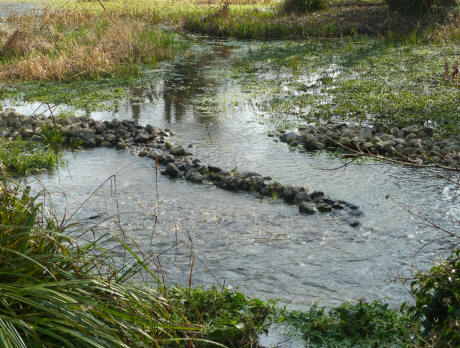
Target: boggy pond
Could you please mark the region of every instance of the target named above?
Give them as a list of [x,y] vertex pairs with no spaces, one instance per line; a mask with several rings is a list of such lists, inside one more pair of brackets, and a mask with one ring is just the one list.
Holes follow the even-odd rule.
[[[191,249],[196,256],[193,272],[193,284],[238,286],[246,295],[264,298],[279,298],[281,303],[300,308],[316,302],[328,306],[348,300],[385,298],[395,306],[410,299],[408,287],[392,280],[400,274],[408,275],[417,268],[426,269],[441,256],[445,256],[453,247],[448,241],[438,240],[420,249],[423,245],[445,235],[419,221],[387,197],[388,193],[401,203],[422,212],[444,227],[456,226],[460,220],[460,207],[455,191],[429,173],[383,163],[370,162],[333,171],[322,169],[338,167],[342,163],[332,155],[300,153],[266,135],[273,130],[273,124],[260,117],[249,94],[244,92],[236,80],[220,75],[220,71],[230,64],[234,56],[243,54],[251,44],[209,40],[200,44],[202,53],[162,65],[160,70],[148,83],[131,89],[131,97],[121,101],[117,111],[95,112],[89,116],[99,120],[134,119],[142,125],[149,124],[173,130],[176,134],[172,140],[186,147],[205,163],[218,165],[227,170],[253,171],[270,176],[284,184],[308,186],[313,190],[321,190],[335,199],[342,199],[360,206],[363,215],[357,228],[350,227],[339,214],[300,215],[296,206],[267,198],[261,201],[252,194],[226,192],[209,185],[197,185],[178,179],[173,180],[156,173],[154,161],[110,148],[88,149],[66,154],[67,167],[49,174],[39,175],[28,180],[38,179],[49,191],[59,214],[73,212],[111,175],[116,174],[116,178],[109,181],[88,200],[71,221],[82,222],[80,228],[92,227],[98,233],[121,230],[147,253],[157,252],[167,283],[187,284],[189,279]],[[47,112],[39,104],[2,101],[2,107],[15,107],[20,113]]]

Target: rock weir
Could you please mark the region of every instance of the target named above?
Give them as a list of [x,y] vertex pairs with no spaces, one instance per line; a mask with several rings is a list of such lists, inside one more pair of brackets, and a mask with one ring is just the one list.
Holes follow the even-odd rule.
[[49,132],[54,131],[62,135],[65,143],[73,146],[88,147],[104,146],[115,147],[120,150],[129,148],[136,156],[152,158],[165,168],[160,173],[171,178],[181,178],[192,183],[198,184],[207,183],[228,191],[253,193],[260,198],[281,199],[288,204],[297,205],[300,213],[309,215],[317,213],[346,213],[346,220],[350,226],[355,227],[360,225],[356,219],[363,214],[357,206],[342,200],[335,200],[325,196],[322,191],[311,191],[305,186],[284,185],[258,173],[248,172],[227,171],[217,166],[203,164],[183,147],[167,141],[168,136],[175,135],[172,131],[155,127],[151,125],[141,126],[130,120],[120,121],[116,119],[102,122],[85,117],[75,117],[63,118],[40,115],[28,117],[20,114],[11,109],[0,112],[0,136],[8,140],[13,140],[19,137],[35,141],[43,141]]
[[377,123],[373,127],[350,126],[344,123],[330,123],[320,126],[310,125],[279,134],[279,139],[291,146],[299,146],[308,152],[324,150],[335,152],[340,151],[364,155],[377,155],[404,160],[418,161],[422,163],[440,163],[447,164],[453,161],[460,161],[460,134],[453,134],[442,138],[435,135],[435,130],[430,127],[415,125],[402,128],[393,127],[391,128],[383,124]]

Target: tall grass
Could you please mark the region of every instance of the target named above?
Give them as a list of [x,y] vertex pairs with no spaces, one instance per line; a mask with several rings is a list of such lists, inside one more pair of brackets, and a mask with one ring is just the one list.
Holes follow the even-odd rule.
[[[4,347],[123,347],[158,346],[183,340],[178,334],[179,330],[185,333],[182,337],[193,337],[202,327],[188,323],[184,315],[171,306],[164,288],[155,283],[153,287],[135,285],[124,281],[127,274],[101,258],[101,252],[95,244],[80,245],[64,231],[67,227],[44,215],[43,207],[31,193],[30,188],[13,181],[3,174],[0,187],[0,345]],[[142,260],[134,258],[134,264],[142,264]]]
[[110,76],[136,73],[141,66],[155,66],[160,60],[172,58],[183,45],[174,34],[160,31],[156,26],[158,19],[156,12],[146,9],[141,15],[135,11],[113,11],[103,14],[79,10],[44,10],[40,14],[32,13],[10,16],[7,21],[7,29],[0,32],[2,47],[0,51],[0,79],[7,81],[21,80],[25,81],[38,80],[66,80]]

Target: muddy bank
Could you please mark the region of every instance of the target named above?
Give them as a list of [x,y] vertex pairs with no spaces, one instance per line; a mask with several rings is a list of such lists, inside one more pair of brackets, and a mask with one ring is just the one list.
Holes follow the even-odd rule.
[[195,157],[182,146],[168,142],[167,137],[174,134],[171,130],[158,128],[151,125],[141,126],[130,120],[119,121],[118,119],[103,122],[84,117],[57,118],[52,116],[40,115],[29,117],[18,113],[13,109],[8,109],[0,114],[0,136],[10,141],[19,137],[36,141],[43,141],[52,133],[64,136],[62,140],[66,145],[73,147],[94,147],[101,146],[114,147],[119,150],[130,149],[132,153],[141,157],[149,157],[165,167],[160,173],[173,178],[182,178],[192,183],[199,184],[207,183],[229,191],[254,193],[259,199],[269,198],[274,200],[280,198],[288,204],[298,205],[299,213],[310,215],[318,212],[325,213],[336,213],[341,212],[345,217],[345,221],[352,227],[358,227],[360,222],[356,219],[363,215],[358,206],[343,200],[336,200],[328,197],[321,191],[317,191],[305,186],[284,185],[267,176],[254,172],[226,171],[216,166],[203,164],[201,160]]
[[321,126],[310,125],[287,132],[283,131],[278,134],[279,139],[293,147],[298,146],[308,152],[324,150],[333,152],[342,151],[358,155],[378,155],[405,161],[424,163],[436,163],[448,165],[460,160],[460,134],[455,134],[444,137],[437,136],[433,128],[424,126],[412,125],[404,128],[390,127],[383,124],[376,124],[371,127],[351,126],[344,123],[329,123]]

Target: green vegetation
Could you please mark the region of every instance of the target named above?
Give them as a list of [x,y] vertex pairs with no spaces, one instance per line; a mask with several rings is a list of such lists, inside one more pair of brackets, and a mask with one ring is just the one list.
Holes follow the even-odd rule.
[[326,312],[324,308],[314,306],[307,312],[288,312],[282,319],[290,327],[296,330],[308,344],[312,344],[317,347],[403,347],[408,347],[417,342],[416,335],[418,329],[416,321],[411,320],[407,314],[402,311],[391,309],[385,303],[378,301],[368,303],[360,300],[357,304],[345,303]]
[[397,11],[407,15],[416,15],[420,16],[422,15],[433,14],[441,12],[442,13],[450,9],[454,8],[458,5],[456,0],[405,0],[401,1],[391,0],[385,0],[391,10]]
[[12,175],[17,176],[21,176],[38,172],[44,170],[50,170],[55,168],[62,163],[62,155],[51,146],[40,142],[31,141],[19,139],[11,141],[0,140],[0,166],[8,171]]
[[458,46],[454,44],[438,45],[429,45],[418,42],[415,36],[414,42],[390,43],[368,38],[327,41],[312,40],[307,42],[268,43],[252,51],[235,65],[233,77],[240,80],[244,89],[251,92],[256,100],[261,111],[273,115],[274,122],[318,122],[336,119],[360,122],[367,122],[377,119],[392,126],[402,126],[430,121],[442,132],[460,132],[460,105],[458,101],[459,86],[443,78],[445,62],[455,62]]
[[[0,344],[5,347],[93,347],[188,346],[191,341],[196,346],[216,346],[209,339],[236,347],[250,346],[261,330],[266,328],[268,315],[273,311],[273,305],[257,300],[250,300],[239,293],[214,289],[166,289],[146,263],[120,239],[119,242],[131,256],[130,260],[114,260],[109,251],[101,249],[95,241],[84,243],[71,237],[70,226],[44,214],[43,205],[37,200],[42,194],[32,195],[30,188],[12,180],[3,171],[0,186],[0,290],[2,297],[0,304]],[[129,280],[141,271],[150,275],[152,282],[139,284]],[[117,236],[100,236],[98,241]]]
[[460,344],[460,289],[460,250],[456,250],[451,256],[437,266],[433,267],[427,274],[419,273],[416,279],[412,282],[411,286],[416,302],[415,306],[410,309],[412,313],[423,322],[424,336],[429,343],[436,347],[458,347]]
[[190,289],[176,288],[171,289],[170,295],[174,303],[181,308],[190,322],[201,322],[208,323],[202,337],[213,342],[218,342],[228,347],[252,347],[256,346],[259,334],[265,331],[268,327],[267,323],[273,322],[275,311],[275,301],[264,302],[258,299],[248,299],[242,293],[225,290],[223,291],[214,287],[209,289],[197,288]]

